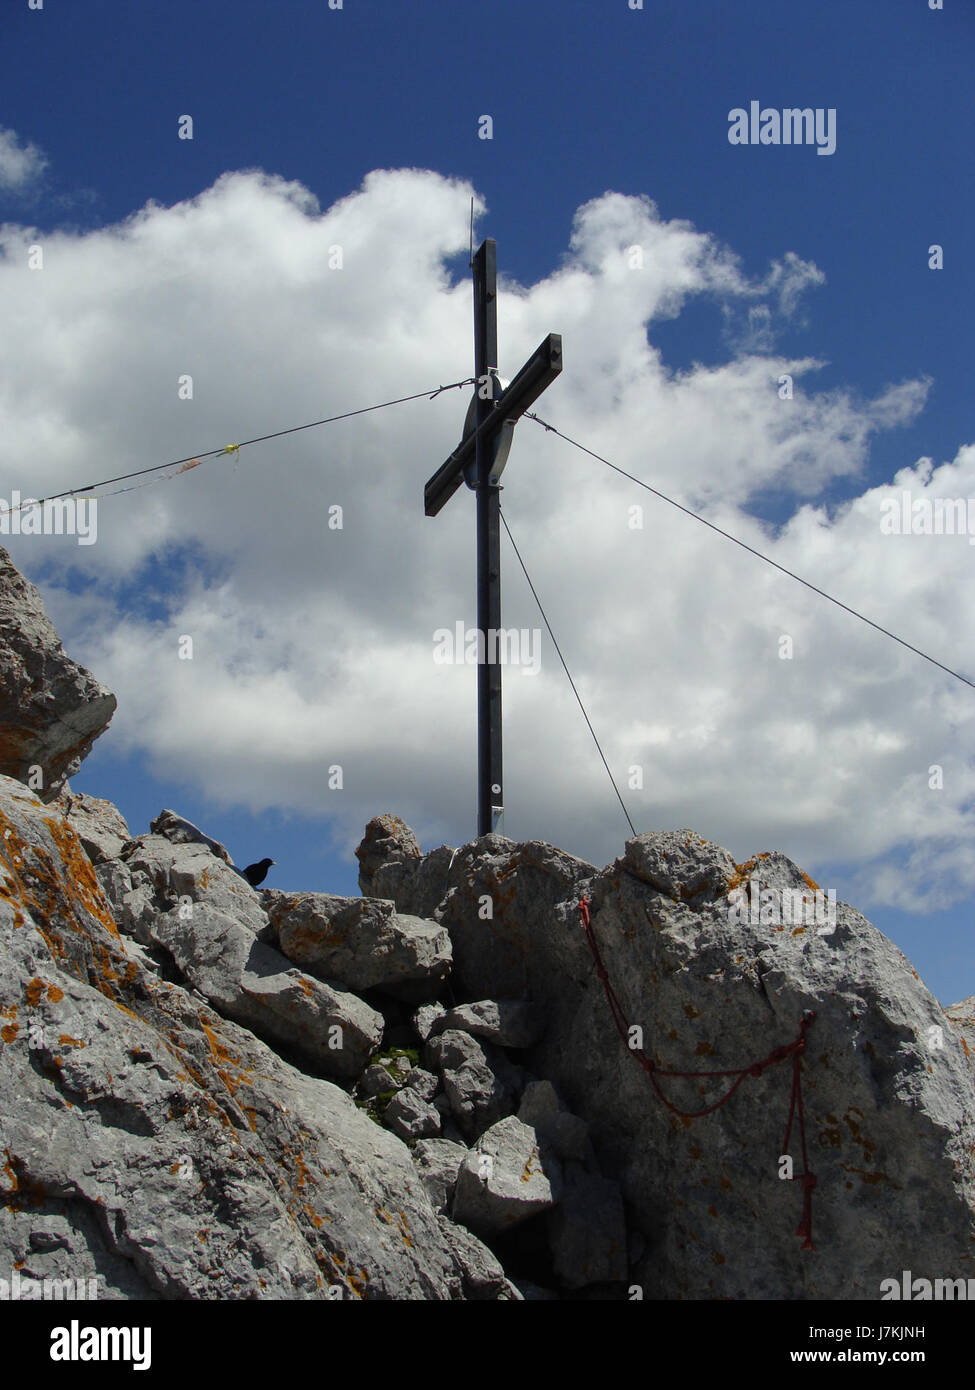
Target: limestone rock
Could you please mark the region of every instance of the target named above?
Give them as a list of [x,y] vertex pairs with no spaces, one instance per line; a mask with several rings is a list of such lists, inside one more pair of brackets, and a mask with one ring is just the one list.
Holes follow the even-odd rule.
[[[688,831],[637,836],[602,874],[552,848],[484,837],[459,853],[459,875],[436,913],[453,935],[455,987],[479,996],[531,999],[547,1016],[546,1034],[525,1056],[531,1073],[548,1079],[588,1124],[603,1173],[620,1183],[631,1225],[647,1238],[647,1253],[628,1277],[650,1298],[879,1300],[882,1280],[904,1268],[929,1279],[975,1273],[975,1179],[974,1030],[961,1009],[946,1014],[896,947],[853,908],[839,902],[832,928],[806,922],[752,920],[736,909],[732,893],[749,880],[780,904],[815,887],[791,861],[773,852],[738,867],[724,851]],[[815,1012],[800,1067],[810,1168],[819,1181],[812,1199],[814,1254],[795,1233],[803,1210],[803,1184],[779,1177],[792,1080],[791,1053],[743,1080],[728,1103],[700,1118],[680,1122],[664,1105],[617,1031],[579,921],[580,894],[588,895],[598,945],[628,1025],[642,1029],[642,1048],[660,1072],[744,1070],[797,1040],[804,1011]],[[719,1100],[735,1078],[670,1079],[657,1075],[663,1095],[682,1111],[701,1111]],[[797,1175],[804,1169],[796,1120],[787,1147]],[[485,891],[493,896],[494,920],[479,921],[475,904]]]
[[67,818],[93,864],[97,865],[117,858],[126,842],[130,839],[130,831],[122,814],[111,802],[82,793],[72,792],[69,784],[65,783],[54,804],[59,813]]
[[0,1175],[0,1266],[30,1280],[93,1274],[99,1299],[326,1299],[333,1288],[344,1298],[446,1300],[462,1294],[455,1263],[404,1144],[360,1113],[348,1095],[329,1081],[303,1075],[238,1024],[228,1021],[177,985],[152,977],[119,934],[90,863],[71,827],[18,782],[0,777],[0,1146],[6,1155]]
[[32,768],[39,768],[43,783],[37,786],[38,797],[48,804],[57,797],[66,779],[75,774],[92,745],[109,724],[116,707],[116,698],[91,673],[68,657],[47,614],[38,590],[18,572],[6,551],[0,548],[0,775],[9,775],[27,784]]
[[436,1003],[424,1005],[418,1009],[413,1017],[413,1026],[420,1039],[425,1042],[432,1034],[437,1020],[443,1017],[446,1011],[443,1005]]
[[420,847],[412,830],[399,818],[390,814],[384,814],[375,817],[366,825],[364,837],[355,852],[360,865],[359,876],[360,889],[365,894],[369,893],[369,885],[379,865],[391,862],[401,862],[420,859]]
[[229,864],[233,863],[228,851],[222,843],[211,838],[193,824],[173,811],[164,809],[150,824],[151,833],[162,836],[175,844],[183,844],[196,843],[205,845],[210,851]]
[[431,1033],[435,1035],[448,1029],[459,1029],[503,1047],[525,1048],[536,1042],[543,1029],[544,1021],[532,1004],[521,1000],[484,1000],[457,1006],[449,1010],[433,1023]]
[[441,1215],[438,1220],[444,1238],[454,1257],[461,1279],[465,1299],[473,1301],[493,1301],[502,1300],[523,1301],[523,1297],[516,1287],[510,1284],[500,1263],[491,1251],[473,1233]]
[[517,1113],[520,1120],[537,1131],[560,1158],[577,1160],[592,1164],[594,1159],[587,1123],[580,1117],[568,1112],[551,1083],[544,1079],[527,1083]]
[[184,979],[229,1018],[255,1028],[260,1034],[296,1050],[326,1074],[347,1080],[359,1076],[382,1037],[382,1016],[354,994],[334,988],[295,969],[285,957],[257,938],[266,921],[257,892],[204,844],[173,842],[159,835],[147,835],[129,843],[121,858],[132,873],[143,873],[155,890],[157,909],[146,925],[150,941],[168,951]]
[[522,1079],[520,1070],[512,1065],[498,1050],[458,1030],[450,1030],[427,1041],[424,1052],[424,1061],[442,1075],[446,1099],[462,1133],[470,1140],[474,1139],[498,1119],[513,1112],[520,1092]]
[[436,1108],[423,1099],[417,1091],[408,1087],[404,1087],[391,1098],[385,1110],[383,1118],[385,1126],[403,1140],[427,1139],[440,1135],[442,1127],[441,1116]]
[[552,1208],[560,1198],[562,1190],[562,1172],[559,1160],[546,1152],[536,1133],[512,1115],[486,1130],[462,1163],[458,1177],[453,1206],[454,1219],[478,1233],[486,1234],[503,1232],[528,1219]]
[[438,1077],[421,1067],[414,1067],[410,1072],[405,1082],[406,1086],[417,1091],[424,1100],[432,1101],[439,1085]]
[[464,1145],[442,1138],[420,1139],[413,1148],[412,1156],[416,1169],[434,1209],[438,1213],[448,1210],[454,1192],[460,1167],[468,1152]]
[[397,912],[391,901],[369,898],[352,899],[321,893],[277,894],[268,904],[281,951],[290,959],[321,978],[339,981],[355,991],[373,989],[413,999],[435,993],[450,970],[451,948],[447,931],[437,923]]

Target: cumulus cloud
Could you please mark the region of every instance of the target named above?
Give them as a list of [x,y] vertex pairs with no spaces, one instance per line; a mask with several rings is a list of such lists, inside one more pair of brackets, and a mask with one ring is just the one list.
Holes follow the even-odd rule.
[[28,191],[37,183],[48,162],[41,150],[31,142],[24,143],[15,131],[0,126],[0,190],[17,193]]
[[[70,646],[120,696],[109,739],[227,803],[322,814],[346,853],[368,817],[387,808],[405,816],[427,844],[468,839],[473,819],[475,668],[434,663],[434,630],[474,623],[474,504],[464,488],[435,520],[423,516],[422,486],[458,441],[470,388],[242,449],[169,481],[101,501],[95,546],[43,537],[10,541],[15,560],[44,583]],[[740,854],[779,847],[802,863],[858,861],[865,893],[899,905],[939,905],[971,890],[975,875],[964,847],[974,804],[972,701],[964,687],[526,419],[516,429],[502,504],[639,830],[689,825]],[[26,270],[26,229],[3,227],[0,287],[10,330],[0,345],[7,447],[6,489],[42,495],[463,378],[470,373],[469,184],[421,170],[374,171],[359,190],[323,210],[303,186],[257,172],[228,174],[196,198],[170,208],[151,205],[115,228],[46,237],[44,271]],[[733,251],[685,221],[663,221],[651,200],[609,193],[580,208],[563,260],[535,285],[502,280],[499,330],[502,373],[510,376],[550,329],[564,335],[565,371],[537,405],[541,417],[951,665],[972,649],[975,621],[957,576],[972,554],[964,537],[884,535],[880,505],[888,494],[975,495],[975,448],[936,468],[908,460],[887,487],[856,492],[873,436],[916,418],[930,383],[893,382],[874,398],[815,388],[819,359],[778,356],[769,345],[823,274],[786,250],[764,277],[750,281]],[[505,671],[506,834],[546,838],[601,864],[618,853],[626,826],[547,635],[538,676]],[[696,296],[754,317],[757,341],[718,364],[674,372],[654,345],[655,326]],[[543,627],[509,547],[504,548],[506,626]],[[772,490],[786,501],[786,519],[773,529],[749,512],[750,500]],[[820,497],[840,479],[850,498],[827,509]],[[929,787],[931,764],[945,768],[943,789]],[[193,637],[193,660],[178,659],[182,636]],[[784,373],[795,381],[791,400],[778,390]]]

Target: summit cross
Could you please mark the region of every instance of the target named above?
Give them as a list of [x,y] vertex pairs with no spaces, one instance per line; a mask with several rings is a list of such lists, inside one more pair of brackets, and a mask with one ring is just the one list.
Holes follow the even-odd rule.
[[[550,333],[505,388],[498,377],[496,242],[485,238],[473,259],[475,391],[461,442],[425,485],[424,506],[426,516],[435,516],[464,481],[476,494],[477,627],[479,632],[477,686],[478,739],[477,821],[479,837],[500,827],[503,810],[501,629],[500,545],[500,477],[509,453],[515,423],[562,371],[562,336]],[[488,636],[495,633],[493,660]]]

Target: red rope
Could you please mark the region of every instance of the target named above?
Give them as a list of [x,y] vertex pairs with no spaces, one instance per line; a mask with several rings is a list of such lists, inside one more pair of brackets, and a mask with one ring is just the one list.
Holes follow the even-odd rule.
[[[812,1240],[812,1191],[818,1180],[809,1170],[801,1089],[800,1058],[805,1049],[805,1035],[816,1015],[807,1010],[800,1019],[798,1036],[790,1043],[776,1048],[764,1059],[742,1069],[719,1071],[673,1071],[660,1069],[641,1049],[630,1047],[625,1015],[610,981],[599,951],[591,921],[587,899],[584,895],[578,903],[582,925],[593,956],[597,974],[602,982],[617,1030],[630,1053],[646,1072],[659,1099],[672,1113],[687,1119],[699,1118],[714,1112],[729,1101],[747,1076],[759,1077],[766,1068],[792,1056],[792,1084],[788,1119],[782,1152],[787,1153],[794,1120],[797,1116],[804,1171],[793,1175],[792,1180],[802,1182],[804,1191],[802,1215],[796,1234],[804,1237],[803,1249],[815,1250]],[[695,1111],[683,1111],[662,1093],[657,1077],[679,1078],[722,1077],[736,1078],[723,1097],[709,1107]]]

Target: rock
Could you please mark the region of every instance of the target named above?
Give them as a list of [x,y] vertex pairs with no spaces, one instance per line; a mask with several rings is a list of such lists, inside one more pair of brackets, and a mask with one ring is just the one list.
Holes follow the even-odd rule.
[[446,1211],[452,1199],[460,1166],[468,1152],[466,1146],[441,1138],[427,1138],[418,1140],[412,1150],[413,1161],[433,1208],[437,1213]]
[[60,814],[67,818],[93,864],[97,865],[117,858],[126,842],[130,839],[130,831],[122,814],[111,802],[82,793],[74,793],[66,782],[53,804]]
[[469,1139],[474,1139],[501,1117],[513,1113],[521,1085],[521,1073],[497,1049],[457,1030],[451,1030],[430,1039],[425,1046],[424,1061],[441,1074],[446,1098],[461,1131]]
[[450,936],[439,924],[397,912],[392,902],[369,898],[355,899],[320,893],[277,894],[268,905],[282,953],[320,978],[335,980],[354,990],[375,990],[413,999],[436,992],[451,968]]
[[713,898],[727,896],[729,881],[736,875],[737,865],[728,852],[708,842],[691,830],[683,829],[678,831],[662,832],[635,837],[627,842],[619,868],[675,901],[692,902],[703,895]]
[[200,843],[173,843],[161,836],[149,835],[130,842],[122,856],[131,873],[141,872],[154,887],[157,910],[146,926],[150,942],[167,949],[185,981],[200,991],[221,1013],[298,1052],[317,1068],[340,1079],[357,1078],[382,1039],[383,1017],[354,994],[336,989],[292,967],[285,957],[256,938],[266,921],[258,895],[237,872]]
[[69,824],[18,782],[0,777],[0,1070],[1,1082],[0,1269],[16,1269],[23,1280],[93,1275],[97,1298],[200,1300],[327,1299],[331,1290],[349,1299],[446,1301],[462,1294],[455,1263],[405,1145],[364,1116],[340,1087],[294,1069],[244,1028],[223,1018],[178,985],[158,980],[145,970],[117,930],[89,860]]
[[435,1108],[421,1097],[418,1092],[408,1087],[403,1087],[391,1099],[386,1107],[383,1118],[385,1126],[403,1140],[418,1140],[439,1136],[442,1128],[441,1116]]
[[116,707],[116,699],[91,673],[68,657],[45,610],[38,590],[18,572],[6,551],[0,548],[0,773],[33,786],[45,804],[55,800],[67,778],[76,774],[95,740],[108,726]]
[[367,825],[364,837],[355,852],[360,865],[359,874],[359,886],[364,895],[370,893],[369,885],[378,866],[391,862],[406,862],[420,858],[420,847],[411,829],[399,818],[388,813],[374,817]]
[[225,862],[232,865],[233,861],[224,845],[208,836],[192,823],[170,810],[163,810],[150,824],[151,833],[162,836],[175,844],[197,843],[205,846]]
[[549,1081],[539,1080],[527,1083],[517,1113],[520,1120],[537,1131],[560,1158],[576,1160],[592,1164],[594,1159],[587,1123],[580,1117],[568,1112]]
[[[537,957],[550,958],[561,955],[567,935],[578,941],[580,934],[575,903],[577,893],[587,886],[597,871],[592,866],[540,841],[516,845],[502,836],[488,835],[459,850],[452,872],[453,885],[436,914],[450,932],[454,959],[452,979],[455,992],[473,998],[532,1000],[545,1017],[547,996],[556,985],[555,980],[537,994],[529,984]],[[494,920],[484,920],[477,915],[484,897],[492,903]],[[519,886],[517,910],[511,899],[511,876],[516,874]]]
[[520,1292],[508,1284],[503,1268],[492,1252],[472,1233],[441,1215],[438,1220],[446,1244],[453,1254],[461,1280],[465,1299],[473,1301],[522,1300]]
[[558,1205],[546,1218],[554,1271],[563,1287],[577,1289],[590,1285],[625,1281],[627,1274],[627,1240],[622,1199],[618,1183],[584,1172],[578,1164],[568,1164],[564,1170],[565,1181]]
[[432,1101],[439,1085],[438,1077],[421,1067],[414,1067],[410,1072],[405,1082],[406,1086],[417,1091],[423,1100]]
[[507,1231],[529,1218],[551,1209],[561,1197],[562,1175],[560,1161],[546,1152],[535,1132],[516,1118],[511,1116],[498,1122],[482,1134],[475,1149],[469,1152],[460,1167],[453,1205],[454,1220],[468,1226],[476,1233],[489,1234]]
[[361,1076],[357,1086],[357,1092],[370,1098],[394,1090],[404,1084],[402,1078],[396,1078],[383,1064],[375,1064],[368,1067]]
[[[455,988],[481,996],[531,998],[547,1018],[546,1034],[525,1056],[531,1073],[548,1079],[588,1124],[603,1173],[620,1183],[630,1225],[647,1239],[647,1254],[629,1276],[646,1298],[877,1300],[883,1280],[906,1268],[919,1277],[968,1277],[975,1233],[975,1026],[940,1009],[902,953],[853,908],[838,902],[832,927],[742,916],[729,894],[751,881],[773,906],[815,889],[797,866],[775,852],[738,867],[724,850],[689,832],[665,832],[629,840],[624,857],[598,874],[554,849],[484,837],[458,854],[459,875],[437,913],[453,935]],[[803,1183],[779,1178],[792,1081],[791,1052],[742,1080],[728,1103],[700,1118],[680,1120],[661,1103],[647,1075],[618,1034],[579,921],[578,900],[587,893],[599,950],[629,1027],[642,1028],[642,1051],[657,1065],[659,1089],[681,1111],[699,1111],[721,1099],[736,1078],[667,1079],[660,1071],[742,1071],[798,1040],[804,1011],[815,1012],[800,1067],[809,1163],[818,1183],[812,1197],[812,1253],[795,1233],[803,1212]],[[796,1119],[787,1149],[796,1175],[804,1170]],[[492,894],[494,920],[477,920],[475,904],[482,893]]]
[[369,896],[394,901],[397,911],[430,918],[435,916],[438,906],[454,881],[453,868],[458,850],[448,846],[441,846],[421,858],[407,858],[395,857],[387,861],[374,861],[375,867],[368,879],[360,873],[359,882],[361,891]]
[[431,1035],[437,1020],[445,1015],[446,1011],[443,1005],[436,1003],[421,1006],[416,1012],[413,1018],[413,1023],[416,1033],[424,1043]]
[[434,1022],[430,1031],[435,1035],[447,1029],[458,1029],[505,1047],[526,1048],[536,1042],[543,1029],[543,1020],[532,1004],[518,1000],[483,1000],[473,1003],[463,1004],[450,1009]]

